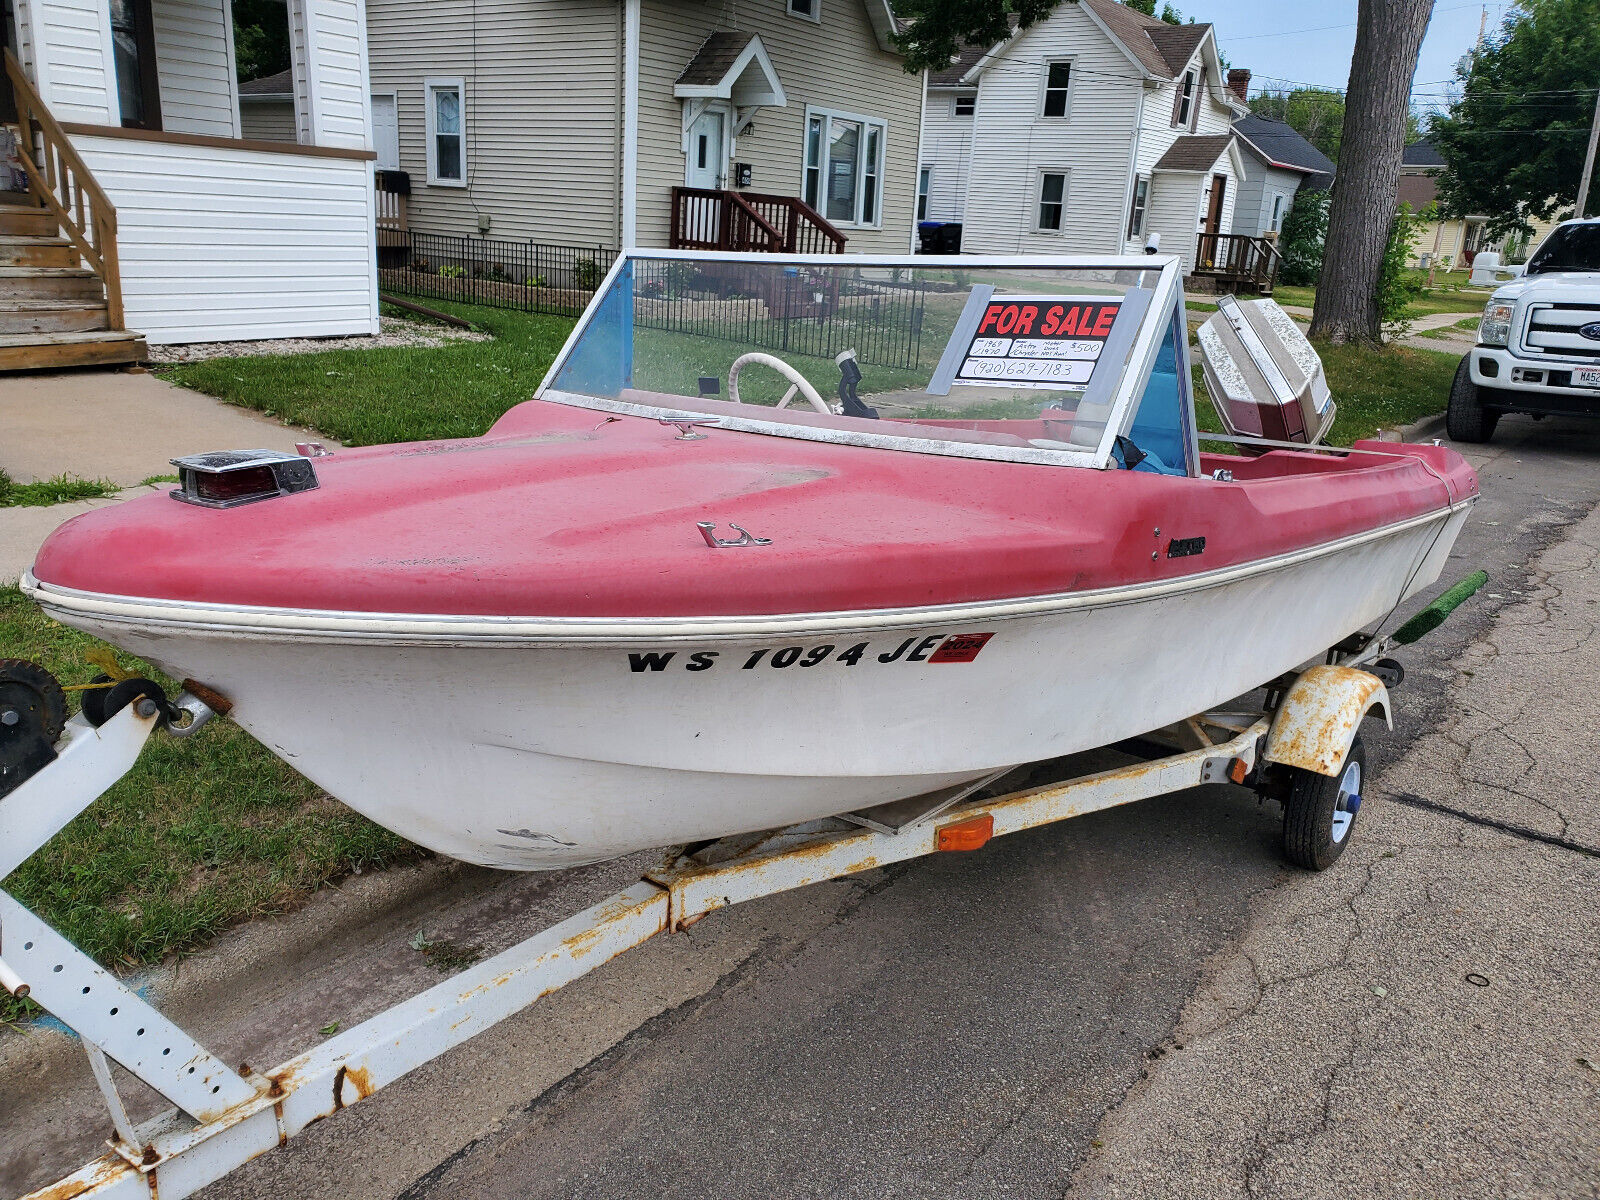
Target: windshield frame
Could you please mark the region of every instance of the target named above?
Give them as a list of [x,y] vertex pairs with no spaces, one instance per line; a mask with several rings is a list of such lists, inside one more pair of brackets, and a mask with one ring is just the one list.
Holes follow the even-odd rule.
[[[1118,437],[1127,434],[1175,310],[1183,314],[1181,262],[1176,255],[1026,255],[784,254],[697,250],[662,250],[634,248],[618,255],[535,391],[533,398],[602,412],[657,418],[695,412],[693,398],[685,397],[684,407],[669,407],[558,389],[553,385],[596,316],[619,276],[633,263],[643,261],[744,262],[774,266],[887,267],[964,270],[1049,268],[1136,272],[1148,276],[1123,296],[1141,294],[1149,298],[1118,371],[1100,443],[1092,450],[1002,446],[897,433],[881,433],[784,423],[773,409],[752,405],[753,417],[718,416],[719,428],[813,441],[984,460],[1106,469],[1116,465],[1113,452]],[[1181,362],[1189,362],[1185,343]]]
[[1551,264],[1541,261],[1555,242],[1557,246],[1569,238],[1583,236],[1578,231],[1585,228],[1591,229],[1590,238],[1600,238],[1600,223],[1593,220],[1568,221],[1553,229],[1530,257],[1524,271],[1525,276],[1562,273],[1600,273],[1600,262],[1591,267]]

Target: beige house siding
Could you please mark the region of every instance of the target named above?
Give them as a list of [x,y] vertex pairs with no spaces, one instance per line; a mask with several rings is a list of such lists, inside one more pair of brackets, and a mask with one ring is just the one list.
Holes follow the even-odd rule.
[[[437,233],[478,234],[480,213],[489,215],[491,238],[616,247],[619,236],[618,188],[621,4],[616,0],[482,0],[472,6],[412,0],[367,0],[372,92],[396,94],[401,168],[411,176],[409,215],[413,228]],[[464,84],[467,188],[428,184],[424,79],[460,76]]]
[[751,191],[797,196],[802,194],[806,105],[870,117],[887,123],[880,228],[841,227],[850,252],[904,252],[910,245],[914,220],[921,110],[922,78],[905,73],[901,57],[880,50],[861,0],[819,0],[821,23],[790,16],[783,0],[759,0],[739,6],[735,21],[724,6],[680,0],[643,0],[642,14],[637,221],[639,246],[664,247],[670,243],[670,189],[684,184],[683,102],[673,96],[673,84],[712,31],[731,26],[760,36],[786,94],[787,107],[757,110],[752,127],[734,140],[730,160],[752,164]]
[[291,142],[298,141],[294,107],[292,99],[253,100],[240,97],[241,136],[246,139]]

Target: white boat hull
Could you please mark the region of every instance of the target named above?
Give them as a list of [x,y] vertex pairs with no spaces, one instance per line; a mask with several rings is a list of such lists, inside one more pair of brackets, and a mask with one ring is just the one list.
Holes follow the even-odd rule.
[[1468,510],[1461,507],[1301,554],[1167,584],[1025,601],[868,615],[830,614],[772,618],[694,622],[632,622],[625,638],[581,622],[533,622],[369,618],[365,615],[264,613],[89,596],[26,583],[51,614],[151,661],[176,678],[194,678],[234,700],[233,718],[307,777],[370,819],[441,854],[516,871],[562,868],[650,847],[709,839],[837,814],[976,778],[1001,767],[1078,752],[1161,727],[1244,693],[1385,617],[1401,599],[1437,578]]

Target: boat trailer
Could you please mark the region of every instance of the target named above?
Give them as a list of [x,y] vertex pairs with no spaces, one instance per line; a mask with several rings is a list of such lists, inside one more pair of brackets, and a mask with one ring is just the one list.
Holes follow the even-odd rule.
[[[107,1153],[31,1196],[30,1200],[174,1200],[189,1195],[658,933],[679,930],[728,905],[938,852],[977,850],[996,837],[1208,783],[1243,784],[1285,802],[1285,849],[1292,860],[1317,869],[1330,864],[1304,847],[1341,850],[1360,800],[1360,724],[1375,709],[1392,725],[1388,689],[1404,675],[1396,662],[1378,657],[1386,643],[1357,638],[1329,652],[1328,663],[1271,682],[1258,709],[1204,713],[1161,732],[1167,743],[1125,743],[1127,764],[995,795],[1011,768],[969,784],[847,815],[670,851],[640,882],[267,1071],[233,1069],[4,891],[0,891],[0,984],[18,998],[31,998],[78,1034],[115,1126]],[[82,712],[68,722],[51,760],[0,799],[0,880],[21,864],[128,771],[158,727],[184,737],[213,713],[207,703],[185,691],[174,704],[140,694],[94,726]],[[129,1119],[111,1071],[113,1061],[163,1095],[175,1107],[137,1127]],[[1291,840],[1295,820],[1311,839]],[[1053,764],[1028,764],[1034,777]]]

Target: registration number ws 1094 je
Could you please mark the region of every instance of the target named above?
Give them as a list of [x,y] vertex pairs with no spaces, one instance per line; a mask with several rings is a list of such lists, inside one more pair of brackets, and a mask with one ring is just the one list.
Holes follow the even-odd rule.
[[994,634],[978,633],[915,635],[893,642],[860,641],[849,644],[789,645],[733,651],[691,651],[663,650],[628,652],[627,659],[632,673],[661,672],[676,669],[697,673],[714,669],[762,669],[813,668],[830,662],[849,667],[867,664],[923,663],[932,664],[964,664],[973,662]]

